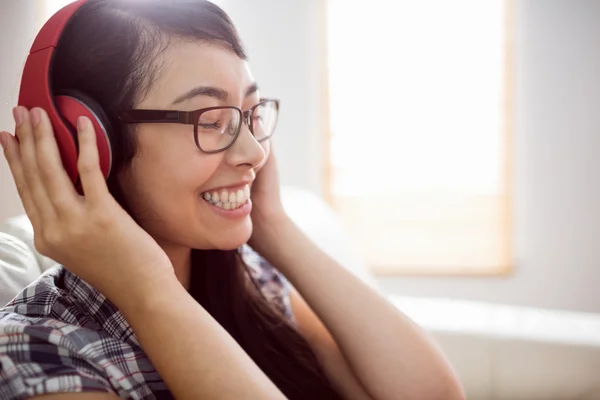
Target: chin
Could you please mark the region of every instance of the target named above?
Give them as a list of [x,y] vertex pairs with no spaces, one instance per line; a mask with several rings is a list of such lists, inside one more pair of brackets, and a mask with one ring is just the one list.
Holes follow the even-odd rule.
[[236,241],[238,242],[231,241],[220,243],[214,249],[226,251],[229,250],[235,250],[247,243],[247,239],[246,241]]
[[252,228],[248,229],[236,229],[236,232],[229,232],[219,237],[212,238],[211,242],[213,243],[215,249],[222,250],[233,250],[237,249],[248,242],[252,232]]

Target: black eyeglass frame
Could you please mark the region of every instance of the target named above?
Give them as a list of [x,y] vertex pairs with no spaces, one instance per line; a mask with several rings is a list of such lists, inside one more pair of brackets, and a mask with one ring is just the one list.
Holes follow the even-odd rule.
[[[217,106],[199,109],[192,111],[166,110],[142,109],[134,109],[121,112],[118,117],[123,122],[128,124],[149,123],[171,123],[188,124],[194,126],[194,138],[197,148],[203,152],[209,154],[219,153],[228,149],[234,144],[238,137],[244,122],[247,125],[251,133],[254,135],[252,124],[252,114],[258,107],[267,103],[273,103],[277,113],[277,117],[273,130],[270,135],[256,140],[259,142],[266,140],[273,136],[278,119],[279,109],[279,99],[261,99],[261,100],[247,111],[235,106]],[[233,109],[238,111],[240,115],[240,122],[233,138],[229,144],[222,149],[214,150],[205,150],[200,146],[198,138],[198,126],[201,115],[206,112],[221,109]]]

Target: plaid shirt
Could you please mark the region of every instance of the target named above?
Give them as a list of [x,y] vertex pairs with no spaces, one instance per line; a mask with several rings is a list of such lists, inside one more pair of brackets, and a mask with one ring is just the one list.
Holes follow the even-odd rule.
[[[90,285],[61,266],[57,266],[45,272],[41,277],[26,288],[4,308],[0,309],[0,400],[24,399],[36,395],[65,392],[108,392],[123,398],[142,399],[169,399],[173,398],[167,387],[140,346],[135,334],[121,312],[107,299]],[[267,299],[292,319],[287,282],[282,275],[249,247],[245,246],[240,249],[243,259],[250,268],[251,277],[256,281]]]

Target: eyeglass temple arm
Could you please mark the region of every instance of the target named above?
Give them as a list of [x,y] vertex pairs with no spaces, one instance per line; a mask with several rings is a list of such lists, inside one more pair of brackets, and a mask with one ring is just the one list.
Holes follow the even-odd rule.
[[152,110],[131,110],[123,112],[119,116],[120,120],[127,123],[176,123],[193,124],[193,112],[178,111]]

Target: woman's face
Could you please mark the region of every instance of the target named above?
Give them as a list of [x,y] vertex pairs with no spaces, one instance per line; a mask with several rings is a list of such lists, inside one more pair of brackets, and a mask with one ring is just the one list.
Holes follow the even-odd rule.
[[[251,201],[240,207],[247,198],[257,170],[263,165],[269,152],[269,141],[258,143],[244,123],[235,143],[228,150],[214,154],[205,154],[196,147],[192,124],[137,124],[136,138],[137,150],[130,168],[120,177],[127,201],[139,223],[165,249],[189,248],[226,250],[238,248],[249,239],[253,228],[250,215]],[[214,44],[200,44],[189,41],[175,41],[162,56],[157,78],[150,93],[136,108],[149,109],[190,111],[213,106],[237,106],[246,111],[259,102],[259,96],[247,63],[230,50]],[[175,100],[198,87],[213,88],[227,97],[220,99],[206,94],[193,96],[175,104]],[[222,201],[215,205],[213,199]]]

